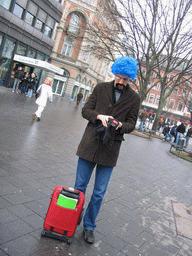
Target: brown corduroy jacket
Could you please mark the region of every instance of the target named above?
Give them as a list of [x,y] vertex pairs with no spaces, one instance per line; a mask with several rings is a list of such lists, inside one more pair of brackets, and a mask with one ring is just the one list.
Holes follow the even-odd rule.
[[[96,85],[93,92],[84,106],[82,110],[82,116],[89,121],[77,150],[77,155],[82,158],[86,160],[94,162],[105,166],[114,167],[117,161],[121,144],[124,139],[123,136],[124,133],[129,133],[133,131],[137,120],[140,102],[140,98],[138,94],[131,89],[128,85],[126,89],[116,103],[113,103],[114,85],[114,81]],[[113,146],[103,145],[99,135],[95,132],[95,128],[102,122],[96,118],[98,114],[108,115],[112,116],[116,119],[122,122],[122,127],[116,131],[115,140]]]

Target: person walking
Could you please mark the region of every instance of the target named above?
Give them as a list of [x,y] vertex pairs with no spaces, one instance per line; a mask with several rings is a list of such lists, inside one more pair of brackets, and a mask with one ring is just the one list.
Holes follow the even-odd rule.
[[34,73],[32,73],[28,81],[29,82],[28,87],[28,94],[25,96],[32,97],[34,88],[35,88],[36,81],[36,77]]
[[17,71],[15,72],[15,76],[13,85],[13,89],[12,92],[15,92],[15,90],[17,94],[18,92],[19,83],[21,82],[21,81],[23,77],[24,73],[24,72],[21,66],[19,66]]
[[192,136],[192,126],[190,126],[188,130],[186,135],[186,139],[185,148],[187,148],[189,143],[189,140]]
[[[77,167],[75,184],[74,188],[81,191],[85,194],[87,186],[91,177],[94,168],[96,168],[95,181],[92,195],[84,216],[83,223],[84,228],[83,232],[85,241],[89,243],[95,243],[94,232],[96,226],[95,222],[100,209],[103,198],[107,189],[108,183],[113,169],[116,165],[122,141],[124,140],[123,134],[132,132],[134,130],[138,115],[140,103],[140,97],[129,85],[130,79],[135,80],[138,68],[137,63],[134,58],[126,57],[119,57],[113,64],[111,68],[112,72],[115,76],[114,81],[97,84],[89,98],[82,109],[82,114],[83,118],[87,119],[88,123],[76,153],[79,157]],[[104,130],[104,138],[103,133],[95,132],[98,126]],[[116,130],[112,130],[111,120],[117,125]],[[114,137],[111,133],[115,131]],[[109,138],[114,138],[112,142]]]
[[143,127],[145,123],[148,116],[147,111],[146,113],[146,109],[145,107],[140,116],[141,121],[140,126],[140,131],[143,132]]
[[36,92],[37,93],[39,93],[39,97],[37,98],[35,103],[38,105],[38,108],[36,112],[32,114],[32,121],[33,119],[34,121],[36,116],[37,118],[36,120],[39,121],[41,120],[41,115],[47,103],[47,99],[49,98],[49,101],[52,102],[52,87],[51,89],[52,78],[48,77],[47,77],[44,82],[44,83],[39,86]]
[[80,91],[77,95],[77,98],[76,105],[80,105],[79,104],[81,101],[83,97],[83,93],[81,92]]

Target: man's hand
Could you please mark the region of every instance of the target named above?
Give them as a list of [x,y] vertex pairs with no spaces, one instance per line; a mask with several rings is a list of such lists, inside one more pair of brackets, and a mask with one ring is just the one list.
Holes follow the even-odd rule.
[[114,119],[114,117],[106,115],[98,115],[97,118],[99,121],[100,119],[104,127],[107,127],[108,125],[108,120],[110,119]]

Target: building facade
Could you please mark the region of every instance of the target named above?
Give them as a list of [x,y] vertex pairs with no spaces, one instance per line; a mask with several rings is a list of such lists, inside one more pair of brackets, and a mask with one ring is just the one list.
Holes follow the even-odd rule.
[[[42,64],[43,62],[48,60],[51,54],[54,43],[54,39],[56,27],[61,18],[63,10],[63,0],[11,0],[0,0],[0,85],[9,86],[14,76],[14,70],[16,70],[18,66],[22,66],[25,71],[34,72],[39,80],[44,74],[45,70],[49,70],[49,68],[38,65],[38,61]],[[18,58],[18,56],[25,56],[25,62]]]
[[[192,81],[189,77],[188,79],[186,76],[184,80],[188,80],[186,83],[186,81],[180,86],[176,87],[169,97],[167,99],[164,104],[162,115],[166,120],[170,122],[171,125],[178,124],[182,122],[185,122],[186,124],[190,124],[191,117],[191,113],[190,113],[186,104],[186,98],[192,98]],[[150,80],[150,88],[154,83],[155,85],[149,92],[147,96],[145,101],[142,103],[142,107],[146,107],[149,112],[151,112],[150,111],[155,113],[158,107],[161,91],[161,87],[160,83],[157,83],[158,79],[156,76],[155,72],[152,72]],[[177,71],[173,71],[173,72],[169,74],[168,81],[169,79],[170,83],[174,83],[174,79],[176,79],[177,75]],[[144,75],[146,71],[144,66],[142,69]],[[166,89],[168,90],[171,88],[169,87]],[[135,89],[134,85],[133,84],[133,89]],[[139,81],[136,82],[139,84]],[[163,70],[160,72],[164,72]]]
[[51,63],[63,69],[64,69],[64,76],[55,75],[53,85],[53,91],[55,94],[67,97],[72,100],[76,100],[76,97],[79,92],[83,92],[83,102],[85,102],[87,97],[92,91],[95,85],[99,82],[111,79],[108,76],[111,65],[111,62],[105,58],[98,57],[95,52],[91,51],[92,46],[90,41],[86,39],[90,36],[90,33],[87,29],[96,23],[102,27],[102,21],[100,17],[102,10],[102,5],[104,2],[100,0],[65,0],[63,4],[63,14],[60,22],[57,28],[54,46],[51,56]]

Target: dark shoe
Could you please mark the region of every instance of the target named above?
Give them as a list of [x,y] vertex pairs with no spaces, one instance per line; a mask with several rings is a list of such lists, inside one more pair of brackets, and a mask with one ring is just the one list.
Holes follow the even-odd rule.
[[91,244],[93,244],[95,241],[94,235],[92,230],[83,230],[83,233],[85,241]]
[[37,120],[38,121],[42,120],[38,117]]
[[33,112],[32,117],[33,122],[35,120],[35,116],[36,116]]

